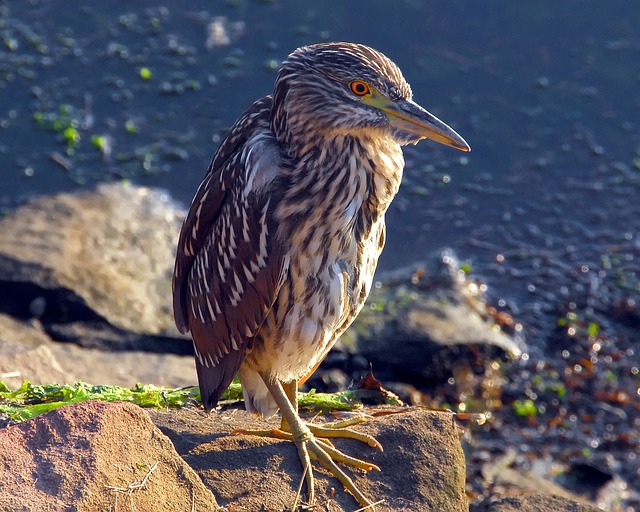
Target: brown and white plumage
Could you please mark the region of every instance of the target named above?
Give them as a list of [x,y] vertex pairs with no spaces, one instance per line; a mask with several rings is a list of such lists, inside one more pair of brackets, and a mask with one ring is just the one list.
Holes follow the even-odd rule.
[[191,205],[179,238],[173,284],[175,317],[179,330],[192,333],[202,399],[206,408],[211,409],[239,370],[248,410],[268,414],[277,410],[268,388],[269,382],[292,383],[306,376],[324,358],[340,334],[351,324],[367,298],[385,235],[384,214],[399,188],[404,164],[401,146],[428,137],[466,151],[469,147],[453,130],[411,101],[411,90],[397,66],[382,54],[361,44],[335,43],[303,47],[292,53],[282,65],[273,94],[256,101],[238,120],[217,151]]

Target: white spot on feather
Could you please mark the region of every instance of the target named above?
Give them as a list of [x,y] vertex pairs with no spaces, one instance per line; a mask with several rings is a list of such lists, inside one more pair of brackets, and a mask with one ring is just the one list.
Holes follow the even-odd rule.
[[250,242],[250,233],[246,215],[242,215],[243,231],[243,239],[246,243]]
[[244,289],[243,285],[238,276],[235,272],[233,275],[237,292],[241,295],[244,291]]
[[225,281],[225,273],[223,268],[219,259],[218,258],[217,262],[218,272],[221,283],[224,283]]
[[228,248],[230,249],[230,257],[231,259],[235,259],[237,246],[236,242],[234,226],[232,222],[229,227],[229,244]]
[[259,239],[259,252],[257,262],[259,267],[266,267],[266,259],[268,255],[267,250],[267,240],[268,230],[266,222],[266,214],[269,203],[268,200],[263,209],[262,214],[260,219],[260,223],[261,229]]
[[221,310],[221,309],[217,300],[215,297],[211,297],[213,298],[213,302],[215,309],[216,315],[220,315],[222,313]]
[[231,292],[231,303],[234,307],[240,302],[242,294],[244,290],[242,283],[238,277],[238,276],[234,271],[233,276],[233,284]]
[[[255,281],[255,277],[253,273],[248,269],[244,262],[242,264],[243,269],[247,282],[247,283],[251,284]],[[256,269],[257,272],[260,269]]]
[[204,359],[198,350],[197,346],[194,341],[193,345],[195,354],[195,355],[200,363],[201,364],[204,366],[208,366],[205,361]]
[[210,300],[209,295],[205,296],[206,304],[210,315],[210,319],[212,323],[215,322],[216,318],[216,316],[214,313]]

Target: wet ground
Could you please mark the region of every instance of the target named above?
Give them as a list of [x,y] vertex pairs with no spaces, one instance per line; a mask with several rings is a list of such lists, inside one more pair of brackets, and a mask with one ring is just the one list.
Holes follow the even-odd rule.
[[[371,1],[365,7],[351,3],[237,0],[224,2],[192,1],[186,9],[153,1],[68,3],[34,0],[22,2],[0,1],[0,208],[10,210],[27,196],[89,186],[104,180],[129,179],[142,184],[167,188],[176,199],[188,203],[220,138],[247,105],[270,90],[278,64],[295,46],[325,40],[361,41],[383,51],[400,65],[413,88],[415,99],[462,134],[473,148],[468,155],[427,142],[408,149],[405,184],[389,215],[388,242],[380,267],[390,269],[409,264],[444,246],[450,246],[487,285],[490,299],[524,325],[530,357],[508,368],[500,398],[508,414],[498,414],[485,435],[512,440],[523,455],[521,466],[544,446],[564,461],[578,460],[624,478],[637,493],[640,486],[639,433],[640,301],[640,67],[640,3],[568,2],[543,9],[538,2],[455,3]],[[454,399],[466,398],[458,386]],[[636,494],[629,506],[640,502]]]

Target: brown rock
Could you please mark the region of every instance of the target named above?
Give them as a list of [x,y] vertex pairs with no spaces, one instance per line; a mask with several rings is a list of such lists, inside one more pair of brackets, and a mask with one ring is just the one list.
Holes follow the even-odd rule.
[[197,382],[193,357],[168,354],[157,354],[138,351],[118,352],[108,352],[97,349],[83,348],[71,343],[54,342],[42,329],[37,328],[38,322],[26,323],[0,313],[0,379],[12,389],[19,387],[23,380],[28,380],[33,384],[72,384],[78,381],[88,382],[92,384],[105,384],[132,387],[137,383],[152,384],[168,387],[181,387],[195,385]]
[[562,498],[571,502],[581,502],[586,505],[592,505],[584,498],[541,475],[537,472],[511,466],[515,462],[517,454],[515,449],[509,447],[504,455],[484,463],[481,470],[484,483],[491,486],[492,490],[501,496],[506,495],[518,495],[529,496],[532,501],[538,496],[552,496],[556,499]]
[[556,495],[532,494],[528,494],[519,496],[504,498],[494,503],[487,508],[485,512],[597,512],[598,509],[589,505],[570,500]]
[[489,360],[501,353],[517,357],[525,346],[523,338],[504,317],[501,326],[491,313],[493,309],[479,284],[466,276],[452,251],[445,250],[434,255],[421,264],[379,275],[365,306],[347,332],[338,340],[337,345],[344,350],[360,354],[373,364],[378,378],[382,380],[398,380],[399,375],[411,382],[425,378],[431,381],[446,382],[454,373],[456,367],[469,366],[467,361],[476,358],[479,350]]
[[[171,302],[171,277],[177,237],[184,213],[170,199],[167,194],[157,190],[124,183],[102,184],[94,191],[40,197],[33,199],[0,221],[0,280],[14,290],[22,283],[32,283],[36,286],[21,290],[20,299],[30,299],[30,303],[21,307],[21,316],[27,308],[33,316],[64,316],[65,312],[55,310],[61,306],[47,298],[46,290],[63,289],[68,291],[66,300],[74,304],[83,304],[115,326],[134,332],[179,336],[173,321]],[[41,295],[27,297],[36,287],[44,291]]]
[[122,403],[86,402],[61,408],[20,424],[0,429],[0,510],[7,512],[28,510],[41,511],[192,511],[210,511],[219,509],[214,497],[190,467],[179,457],[170,441],[151,422],[146,412],[134,405]]
[[[231,511],[288,511],[294,502],[302,471],[296,448],[289,442],[243,435],[235,436],[227,435],[235,428],[273,428],[280,424],[276,418],[267,421],[254,419],[244,411],[233,410],[209,415],[193,411],[150,411],[151,418],[173,441],[177,450],[212,490],[221,504]],[[385,449],[383,453],[356,441],[337,439],[334,444],[347,453],[380,465],[381,472],[372,471],[366,475],[363,471],[347,469],[365,495],[374,500],[385,500],[375,508],[379,511],[409,511],[468,512],[468,504],[465,492],[465,464],[459,439],[460,433],[450,414],[411,409],[407,412],[379,417],[355,428],[376,436]],[[343,490],[342,484],[314,463],[316,482],[316,502],[321,505],[320,510],[352,512],[359,508],[354,498]],[[303,489],[303,500],[307,492]]]
[[[292,508],[301,476],[301,467],[295,447],[287,441],[228,434],[234,428],[272,428],[278,425],[277,419],[258,420],[237,409],[208,415],[192,409],[146,412],[134,405],[121,403],[87,402],[61,408],[20,424],[0,429],[0,510],[7,512],[28,510],[47,511],[220,511],[211,490],[230,512],[249,511],[280,512]],[[358,470],[346,470],[370,499],[385,500],[376,507],[378,511],[414,511],[467,512],[464,459],[459,440],[460,433],[450,414],[409,409],[402,413],[379,417],[355,428],[375,435],[386,449],[380,452],[355,441],[335,439],[335,445],[344,451],[379,465],[382,471],[367,474]],[[596,512],[593,507],[553,495],[531,494],[501,499],[485,508],[487,512]],[[315,464],[317,507],[327,512],[354,511],[359,507],[337,480]]]
[[30,379],[35,383],[41,383],[64,382],[68,379],[73,379],[60,364],[51,349],[47,335],[31,325],[16,320],[6,315],[0,313],[0,380],[13,389],[19,387],[24,379]]

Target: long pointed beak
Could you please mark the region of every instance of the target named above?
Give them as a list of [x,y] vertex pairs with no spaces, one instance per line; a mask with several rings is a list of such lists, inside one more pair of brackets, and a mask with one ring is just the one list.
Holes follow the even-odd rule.
[[376,91],[372,95],[362,100],[362,101],[383,111],[387,116],[391,125],[400,130],[415,135],[420,139],[428,138],[440,143],[466,152],[470,151],[470,147],[462,137],[453,129],[413,101],[409,100],[392,101]]

